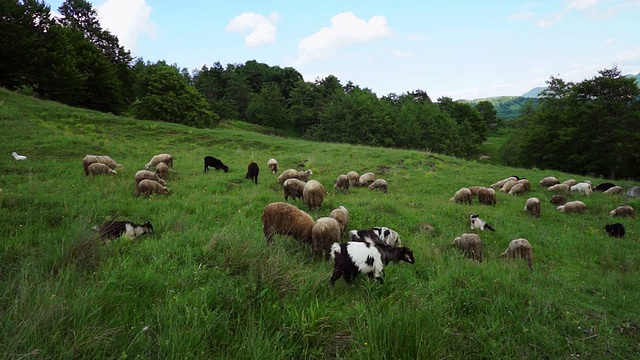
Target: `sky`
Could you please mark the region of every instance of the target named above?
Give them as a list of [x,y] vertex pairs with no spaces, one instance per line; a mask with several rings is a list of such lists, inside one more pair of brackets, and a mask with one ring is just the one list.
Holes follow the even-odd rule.
[[[574,82],[592,78],[601,70],[616,67],[626,74],[640,74],[640,0],[547,0],[543,1],[407,0],[290,0],[183,1],[155,0],[89,0],[98,13],[101,25],[117,36],[121,44],[135,57],[154,62],[161,60],[193,71],[220,61],[223,66],[254,60],[272,66],[293,67],[311,82],[334,74],[344,86],[349,80],[362,88],[368,88],[380,97],[393,93],[400,95],[418,89],[425,91],[433,101],[445,96],[457,99],[477,99],[496,96],[520,96],[535,87],[544,86],[551,76]],[[45,1],[55,13],[63,1]]]

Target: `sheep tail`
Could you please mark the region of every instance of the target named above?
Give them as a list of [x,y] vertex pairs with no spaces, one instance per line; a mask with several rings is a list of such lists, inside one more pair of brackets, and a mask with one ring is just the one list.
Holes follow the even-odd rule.
[[494,231],[495,233],[495,229],[491,226],[490,225],[485,223],[485,229],[487,230]]
[[331,258],[332,260],[335,259],[335,255],[341,253],[341,247],[339,243],[336,242],[332,244],[331,249]]

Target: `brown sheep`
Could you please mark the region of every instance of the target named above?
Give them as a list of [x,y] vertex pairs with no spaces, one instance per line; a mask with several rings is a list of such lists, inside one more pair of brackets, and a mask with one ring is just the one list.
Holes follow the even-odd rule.
[[147,179],[142,179],[136,187],[136,191],[135,196],[139,196],[141,194],[145,195],[158,194],[166,194],[170,191],[168,188],[153,180]]
[[141,170],[135,173],[135,179],[136,187],[143,179],[148,179],[156,181],[162,185],[166,186],[166,183],[158,174],[151,171],[145,170]]
[[545,187],[549,187],[560,183],[560,181],[556,178],[552,176],[550,176],[542,179],[539,183],[541,186]]
[[626,205],[622,205],[611,211],[609,212],[610,216],[615,217],[630,217],[634,218],[635,216],[635,210],[633,207]]
[[338,176],[334,185],[334,189],[339,190],[344,190],[348,191],[349,187],[349,181],[347,175],[342,174]]
[[481,186],[471,186],[473,187],[468,187],[468,188],[471,192],[472,195],[477,196],[480,190],[480,189],[484,188]]
[[291,178],[284,181],[284,190],[285,202],[290,197],[294,199],[303,199],[303,191],[306,183],[296,178]]
[[353,171],[349,171],[347,174],[347,178],[349,179],[351,185],[356,187],[359,186],[359,180],[360,176],[357,172]]
[[509,243],[508,247],[501,255],[501,259],[506,257],[514,259],[519,258],[526,259],[528,262],[528,266],[531,272],[533,272],[533,266],[532,264],[533,260],[532,247],[528,240],[522,238],[513,240]]
[[278,175],[277,181],[281,183],[282,185],[287,179],[294,178],[298,179],[298,171],[294,169],[286,169],[279,177]]
[[272,158],[268,160],[267,165],[267,166],[273,174],[275,174],[277,173],[279,169],[279,165],[276,159]]
[[485,187],[481,187],[479,191],[478,192],[478,197],[479,203],[487,205],[495,205],[496,203],[496,193],[494,189]]
[[528,179],[524,178],[517,180],[517,184],[522,184],[524,187],[524,191],[529,191],[531,188],[531,183]]
[[108,166],[102,163],[93,163],[88,166],[87,170],[88,174],[86,175],[98,175],[103,174],[116,175],[117,173],[116,171],[112,169]]
[[529,213],[533,215],[537,218],[541,217],[540,216],[540,202],[538,198],[534,197],[527,199],[524,209],[524,211]]
[[567,200],[566,196],[562,195],[553,195],[550,201],[552,204],[557,205],[564,205],[567,201]]
[[312,241],[312,230],[315,224],[313,218],[305,212],[290,204],[281,202],[276,202],[267,205],[263,211],[261,218],[264,235],[268,246],[272,241],[273,235],[281,235],[292,236],[299,242],[311,245]]
[[455,238],[451,244],[453,246],[460,250],[468,257],[479,263],[481,263],[483,259],[483,242],[477,234],[469,233],[464,233],[460,236]]
[[451,203],[459,203],[471,205],[472,203],[472,197],[471,192],[468,188],[462,187],[464,188],[459,189],[450,200]]
[[305,185],[303,192],[303,201],[307,206],[309,210],[320,208],[324,198],[325,190],[321,183],[316,180],[309,180]]
[[569,213],[583,213],[587,208],[586,204],[580,201],[571,201],[557,207],[557,210],[562,212]]
[[311,169],[309,169],[302,171],[298,171],[297,177],[299,180],[307,182],[309,178],[309,176],[313,175],[313,173]]
[[368,172],[362,175],[361,175],[358,181],[358,186],[361,187],[367,186],[374,182],[375,178],[375,174],[372,172]]
[[173,166],[173,159],[171,155],[169,154],[160,154],[153,156],[151,160],[144,166],[145,169],[149,169],[150,167],[155,166],[160,163],[163,162],[170,168],[174,167]]
[[330,212],[329,217],[333,218],[339,223],[341,232],[341,238],[344,237],[347,225],[348,225],[349,219],[349,214],[347,209],[343,206],[339,206],[339,207],[335,209]]
[[156,165],[156,169],[155,169],[158,176],[163,179],[167,179],[169,171],[169,167],[166,163],[162,162],[161,162],[157,164]]
[[245,179],[249,179],[255,183],[256,185],[258,184],[259,168],[258,164],[255,162],[251,162],[248,166],[246,176],[245,174]]
[[337,220],[331,217],[322,217],[317,220],[312,229],[312,247],[315,254],[324,258],[328,258],[332,244],[340,242],[341,236],[340,225]]
[[376,179],[374,182],[369,185],[369,189],[372,190],[380,190],[385,193],[387,193],[387,189],[388,189],[386,180],[382,179]]
[[94,155],[86,155],[82,160],[83,170],[84,168],[85,175],[89,175],[88,168],[91,164],[96,163],[101,163],[107,165],[109,168],[114,169],[122,166],[114,161],[113,159],[108,156]]

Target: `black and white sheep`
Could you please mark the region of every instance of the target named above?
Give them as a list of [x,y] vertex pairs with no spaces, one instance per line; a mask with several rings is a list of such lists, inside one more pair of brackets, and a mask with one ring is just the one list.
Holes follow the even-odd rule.
[[468,188],[464,187],[460,189],[459,189],[450,200],[451,203],[458,203],[471,205],[472,203],[472,196],[471,192]]
[[115,175],[118,173],[117,172],[106,165],[101,163],[93,163],[88,166],[87,171],[87,175],[100,175],[102,174]]
[[267,166],[272,173],[275,174],[277,173],[279,169],[279,165],[276,159],[272,158],[267,161]]
[[121,237],[129,239],[133,239],[144,234],[153,234],[154,232],[152,224],[148,221],[143,224],[136,224],[130,221],[116,220],[111,220],[105,222],[99,226],[95,226],[93,230],[98,232],[102,240],[106,242],[116,238]]
[[137,184],[136,189],[135,196],[143,195],[160,194],[166,194],[170,191],[168,188],[153,180],[148,179],[144,179]]
[[347,175],[342,174],[338,176],[334,185],[334,189],[339,190],[343,190],[348,191],[349,189],[350,184]]
[[392,261],[397,262],[404,261],[414,265],[415,259],[411,249],[404,247],[394,247],[381,244],[376,244],[361,242],[351,242],[339,243],[335,242],[331,247],[331,256],[334,261],[334,269],[330,281],[332,287],[340,277],[344,277],[345,281],[350,285],[359,273],[365,274],[381,283],[383,282],[383,271],[385,266]]
[[630,217],[634,218],[635,216],[635,209],[632,207],[628,205],[622,205],[609,212],[610,216],[615,217]]
[[340,225],[336,219],[332,217],[322,217],[317,219],[312,229],[312,248],[314,253],[318,256],[325,258],[329,256],[332,244],[341,241],[341,229]]
[[349,222],[349,213],[347,209],[343,206],[342,205],[337,208],[331,211],[329,215],[329,217],[333,218],[339,223],[341,232],[340,233],[341,239],[345,234],[345,233],[347,226]]
[[521,258],[527,260],[530,271],[533,272],[533,258],[532,247],[529,241],[523,238],[519,238],[511,241],[508,246],[506,250],[501,254],[501,258],[505,258],[505,257],[514,259]]
[[379,239],[384,243],[391,246],[402,246],[401,238],[397,231],[386,227],[373,227],[372,230],[377,234]]
[[532,197],[527,200],[524,209],[524,211],[531,214],[537,218],[541,217],[540,216],[540,200],[536,197]]
[[483,259],[483,243],[479,235],[471,233],[463,233],[461,236],[457,237],[452,241],[451,245],[457,248],[461,251],[468,257],[479,263],[481,263]]
[[284,185],[283,185],[285,201],[287,201],[289,197],[293,198],[294,200],[298,199],[298,200],[303,198],[303,191],[306,183],[296,178],[291,178],[284,181]]
[[143,179],[148,179],[156,181],[162,185],[166,186],[166,182],[161,178],[160,178],[158,174],[148,170],[139,170],[135,175],[135,179],[136,187]]
[[149,169],[151,167],[156,166],[160,163],[164,163],[170,168],[174,167],[173,166],[173,159],[172,155],[168,154],[160,154],[153,156],[149,162],[144,166],[145,169]]
[[586,204],[580,201],[571,201],[557,207],[557,210],[566,213],[582,213],[587,210],[587,208]]
[[495,229],[484,220],[479,217],[479,215],[475,214],[471,214],[469,219],[470,221],[470,227],[472,230],[477,229],[479,229],[483,231],[488,230],[496,232],[495,231]]
[[382,179],[377,179],[372,183],[370,184],[368,188],[371,190],[379,190],[385,193],[387,193],[388,187],[386,180]]
[[621,238],[624,237],[625,233],[625,229],[623,224],[619,223],[616,223],[612,224],[606,224],[604,228],[607,233],[612,236],[617,238]]
[[325,193],[325,189],[319,181],[315,180],[309,180],[305,185],[303,191],[303,201],[307,206],[309,210],[318,209],[322,204],[324,197]]
[[257,163],[255,162],[251,162],[248,166],[247,172],[245,176],[245,179],[249,179],[255,183],[257,185],[258,183],[259,167]]
[[216,158],[212,156],[205,156],[204,159],[204,172],[208,171],[209,167],[213,167],[214,168],[218,171],[219,170],[223,170],[224,172],[228,172],[229,170],[228,166],[225,165],[221,160]]
[[271,244],[274,234],[292,236],[299,242],[311,245],[312,241],[312,230],[315,224],[313,218],[305,212],[290,204],[281,202],[275,202],[267,205],[263,211],[261,218],[263,231],[267,244]]

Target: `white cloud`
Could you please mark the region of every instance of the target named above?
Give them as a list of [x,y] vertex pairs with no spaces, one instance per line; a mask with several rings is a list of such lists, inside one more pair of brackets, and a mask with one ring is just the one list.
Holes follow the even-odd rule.
[[566,10],[570,10],[574,9],[584,11],[592,8],[602,0],[575,0],[573,1],[567,5]]
[[629,50],[625,52],[618,55],[617,55],[616,59],[623,62],[636,62],[640,61],[640,48],[636,48],[636,49]]
[[334,16],[331,20],[331,26],[322,28],[317,32],[301,40],[298,45],[298,55],[294,62],[295,66],[301,66],[313,60],[325,58],[336,51],[354,44],[371,42],[391,35],[392,31],[387,25],[386,18],[382,16],[373,16],[368,21],[358,18],[351,12],[345,12]]
[[614,43],[615,42],[614,39],[610,38],[607,38],[605,41],[605,45],[610,45]]
[[276,28],[275,24],[279,21],[280,17],[278,13],[272,13],[267,17],[262,14],[256,13],[243,13],[230,20],[225,29],[226,31],[235,32],[245,32],[249,30],[252,31],[245,38],[245,44],[249,47],[256,47],[274,42],[276,38]]
[[396,50],[397,51],[393,51],[393,56],[397,58],[407,58],[413,56],[414,54],[413,52]]
[[539,27],[550,27],[553,25],[553,21],[546,19],[542,20],[537,21],[536,25]]
[[96,9],[99,16],[102,27],[108,30],[118,37],[120,45],[133,52],[136,48],[138,40],[143,34],[155,40],[156,34],[156,25],[150,20],[152,9],[146,2],[146,0],[108,0]]
[[536,7],[540,4],[534,3],[529,3],[531,4],[527,4],[521,8],[518,12],[508,15],[507,18],[511,20],[525,20],[533,18],[535,14],[531,9]]

